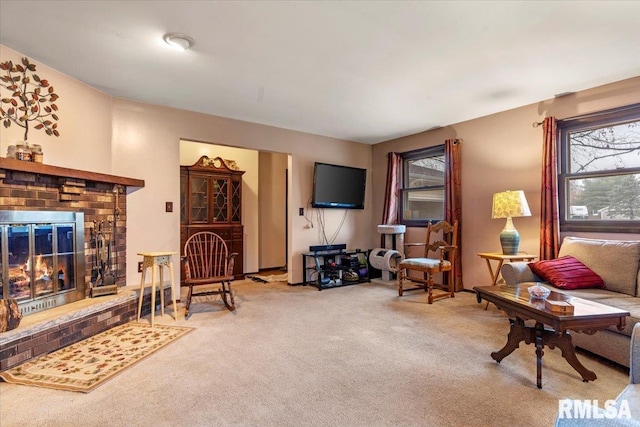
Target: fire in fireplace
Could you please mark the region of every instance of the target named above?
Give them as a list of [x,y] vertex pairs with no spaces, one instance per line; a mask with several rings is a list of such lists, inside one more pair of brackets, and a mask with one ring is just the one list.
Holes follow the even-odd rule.
[[84,280],[84,212],[32,211],[0,211],[0,298],[10,298],[18,300],[23,316],[85,298],[86,294]]

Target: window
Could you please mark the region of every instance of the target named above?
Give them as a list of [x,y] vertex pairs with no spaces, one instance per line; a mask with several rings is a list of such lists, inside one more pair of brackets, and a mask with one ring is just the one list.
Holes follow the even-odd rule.
[[558,181],[561,231],[585,231],[630,232],[640,231],[640,104],[635,105],[580,118],[562,121],[558,121],[559,137],[559,177]]
[[445,149],[442,145],[436,147],[402,154],[402,185],[400,201],[400,223],[412,226],[426,225],[428,221],[438,221],[444,219],[444,196],[445,174]]

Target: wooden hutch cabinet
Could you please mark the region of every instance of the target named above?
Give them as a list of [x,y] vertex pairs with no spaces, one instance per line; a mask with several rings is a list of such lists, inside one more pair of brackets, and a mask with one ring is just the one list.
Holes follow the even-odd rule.
[[[239,171],[235,161],[223,159],[219,157],[212,159],[203,155],[193,166],[180,166],[180,192],[181,252],[187,239],[193,234],[200,231],[211,231],[221,236],[225,241],[230,253],[238,253],[235,259],[234,270],[235,279],[243,279],[243,227],[241,219],[242,185],[242,177],[244,171]],[[184,279],[183,271],[180,279]]]

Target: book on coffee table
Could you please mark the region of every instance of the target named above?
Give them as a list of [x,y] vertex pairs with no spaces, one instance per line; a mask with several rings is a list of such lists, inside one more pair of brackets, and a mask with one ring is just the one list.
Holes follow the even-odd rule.
[[545,307],[553,312],[557,313],[570,314],[574,314],[574,306],[571,304],[565,301],[545,300]]

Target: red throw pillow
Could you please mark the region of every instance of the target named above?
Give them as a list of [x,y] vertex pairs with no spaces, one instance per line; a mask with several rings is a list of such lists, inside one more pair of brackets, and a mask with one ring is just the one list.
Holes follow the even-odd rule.
[[602,278],[577,259],[569,255],[551,260],[542,260],[537,262],[533,262],[528,264],[532,271],[541,278],[557,288],[569,290],[576,289],[599,288],[606,288]]

